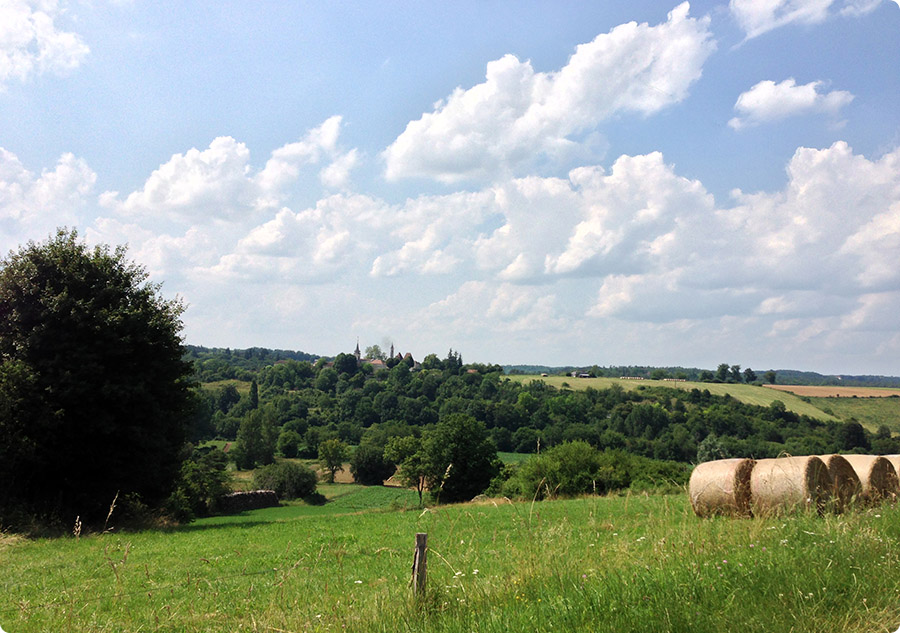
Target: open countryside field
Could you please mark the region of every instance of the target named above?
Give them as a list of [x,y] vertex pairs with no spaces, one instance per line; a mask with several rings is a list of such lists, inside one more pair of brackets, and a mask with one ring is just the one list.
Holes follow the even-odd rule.
[[882,397],[862,398],[845,397],[831,398],[808,397],[810,404],[833,414],[843,420],[855,419],[872,432],[876,432],[881,425],[887,426],[893,433],[900,433],[900,398],[886,398]]
[[245,396],[249,394],[251,387],[251,382],[232,379],[228,379],[202,383],[202,387],[206,390],[212,392],[217,392],[223,388],[232,385],[234,386],[240,395]]
[[722,396],[729,394],[734,398],[747,403],[762,406],[768,406],[775,400],[783,401],[787,409],[801,415],[807,415],[824,420],[835,420],[836,418],[793,394],[786,392],[777,392],[758,386],[746,384],[694,382],[688,381],[642,380],[623,380],[616,378],[575,378],[568,376],[551,376],[543,377],[535,375],[518,376],[510,376],[510,379],[526,382],[533,380],[541,380],[557,388],[562,388],[564,383],[573,389],[585,389],[589,387],[597,389],[606,389],[614,385],[618,385],[627,390],[631,390],[650,387],[665,387],[682,389],[688,391],[692,389],[707,390],[712,394]]
[[779,385],[765,385],[766,388],[792,393],[801,396],[815,397],[854,398],[900,397],[900,389],[869,387],[851,387],[807,385]]
[[[0,626],[11,633],[179,631],[190,632],[277,631],[424,632],[581,631],[689,631],[696,633],[731,631],[872,633],[894,631],[900,623],[900,508],[892,507],[838,517],[799,516],[769,520],[696,519],[685,496],[645,496],[641,495],[546,502],[469,504],[414,511],[336,513],[328,508],[295,505],[203,520],[179,529],[30,541],[8,537],[0,542]],[[414,602],[409,584],[414,534],[428,533],[428,586],[424,600]]]

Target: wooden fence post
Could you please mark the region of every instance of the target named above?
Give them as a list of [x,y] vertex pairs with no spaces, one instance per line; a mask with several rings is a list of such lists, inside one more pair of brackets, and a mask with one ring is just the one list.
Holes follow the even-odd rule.
[[427,551],[427,533],[417,533],[412,573],[412,578],[414,593],[416,595],[424,594],[426,585]]

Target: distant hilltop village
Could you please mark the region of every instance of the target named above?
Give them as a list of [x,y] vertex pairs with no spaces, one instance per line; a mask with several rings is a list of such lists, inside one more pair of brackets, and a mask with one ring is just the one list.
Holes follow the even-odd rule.
[[[356,359],[358,368],[364,365],[371,365],[373,372],[382,369],[389,369],[401,363],[407,364],[411,371],[417,371],[421,369],[421,364],[415,360],[410,352],[404,354],[396,353],[392,343],[388,355],[383,354],[378,345],[374,345],[366,349],[368,356],[364,358],[360,349],[358,339],[356,345],[353,355]],[[334,367],[334,361],[325,362],[325,367]]]

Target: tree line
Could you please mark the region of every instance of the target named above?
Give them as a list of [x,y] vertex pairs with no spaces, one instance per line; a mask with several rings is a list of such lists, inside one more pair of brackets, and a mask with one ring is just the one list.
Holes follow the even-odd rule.
[[[900,445],[886,428],[873,435],[856,422],[824,421],[791,412],[779,400],[766,407],[747,404],[729,396],[714,396],[707,390],[644,386],[628,391],[617,385],[604,389],[556,388],[538,379],[526,382],[510,379],[498,365],[464,364],[452,349],[444,359],[430,353],[419,365],[411,359],[377,371],[348,354],[340,354],[332,361],[285,361],[259,370],[244,396],[232,385],[219,386],[205,391],[205,417],[194,440],[215,438],[236,440],[233,458],[242,469],[273,462],[278,457],[322,458],[322,446],[342,445],[341,459],[350,459],[357,480],[378,484],[397,468],[406,483],[420,490],[440,490],[448,460],[434,458],[434,447],[447,445],[445,428],[435,433],[451,420],[475,434],[476,443],[487,437],[495,451],[542,454],[545,461],[550,450],[572,443],[603,453],[684,465],[721,457],[774,457],[780,454],[816,454],[853,451],[900,452]],[[529,486],[492,481],[492,477],[512,478],[513,472],[486,458],[481,469],[492,475],[479,481],[483,489],[527,492]],[[731,376],[745,375],[737,365],[724,365]],[[626,457],[619,457],[620,470],[625,469]]]
[[[257,471],[261,484],[309,494],[310,474],[283,458],[318,458],[332,478],[348,458],[356,480],[375,484],[392,475],[441,501],[458,501],[484,492],[523,496],[611,490],[643,482],[685,479],[690,463],[720,456],[769,457],[782,453],[811,454],[859,450],[896,454],[900,447],[886,428],[872,434],[857,423],[828,422],[794,414],[778,401],[761,408],[697,389],[688,391],[659,387],[584,389],[556,388],[538,380],[525,383],[510,379],[500,365],[464,363],[459,351],[427,355],[419,363],[409,354],[386,359],[377,367],[345,352],[331,359],[284,351],[186,348],[181,339],[181,302],[163,298],[160,285],[149,282],[145,269],[127,259],[125,248],[87,247],[74,231],[62,229],[43,244],[29,243],[0,262],[0,481],[0,529],[32,523],[99,524],[115,510],[119,515],[163,508],[185,519],[214,511],[217,497],[227,488],[226,462]],[[753,376],[736,365],[721,364],[713,379],[743,381]],[[535,454],[519,468],[501,465],[496,451]],[[215,437],[231,443],[230,453],[198,446]]]

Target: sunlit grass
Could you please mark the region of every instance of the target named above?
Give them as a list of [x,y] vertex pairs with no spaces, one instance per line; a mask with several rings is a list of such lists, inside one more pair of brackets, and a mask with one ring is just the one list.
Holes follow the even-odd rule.
[[[0,582],[0,624],[7,631],[286,631],[701,631],[834,631],[849,632],[894,631],[900,623],[900,511],[891,507],[838,517],[801,516],[769,520],[697,520],[684,496],[628,496],[536,503],[489,502],[415,511],[331,513],[327,505],[296,516],[259,511],[245,514],[250,520],[232,524],[213,519],[167,533],[149,532],[14,543],[0,549],[5,576]],[[429,533],[428,588],[423,600],[413,601],[409,583],[415,532]]]
[[676,388],[689,391],[695,388],[701,391],[707,390],[713,395],[723,396],[727,394],[739,401],[749,404],[766,407],[776,400],[782,401],[787,409],[801,415],[806,415],[823,420],[835,420],[835,417],[824,412],[819,408],[790,393],[772,390],[764,387],[746,384],[714,383],[683,381],[643,380],[621,380],[617,378],[575,378],[568,376],[553,376],[543,377],[532,375],[514,375],[509,378],[526,383],[533,380],[541,380],[557,388],[563,388],[563,383],[573,390],[592,388],[597,389],[607,389],[616,384],[629,391],[652,387],[661,387]]
[[885,425],[894,433],[900,433],[900,398],[888,397],[858,398],[832,398],[809,397],[810,404],[821,409],[832,411],[835,416],[843,420],[855,419],[871,431],[876,432],[879,426]]

